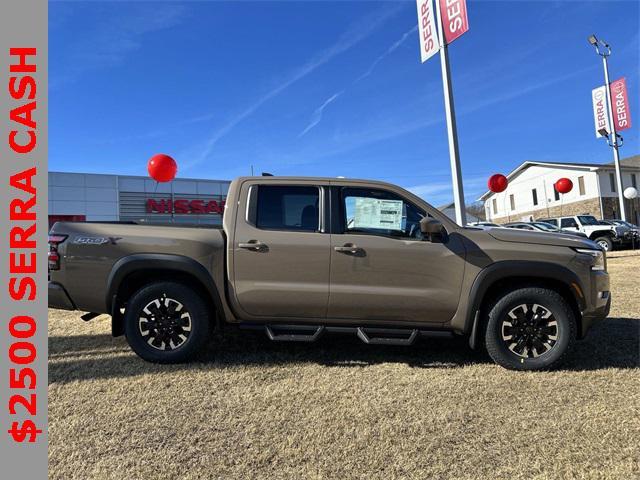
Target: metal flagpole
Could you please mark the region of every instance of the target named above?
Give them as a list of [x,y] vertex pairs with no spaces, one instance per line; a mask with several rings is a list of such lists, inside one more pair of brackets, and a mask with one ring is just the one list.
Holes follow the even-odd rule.
[[456,121],[448,54],[448,47],[446,44],[443,32],[443,26],[439,0],[435,0],[438,20],[438,31],[440,46],[440,53],[444,95],[449,147],[454,201],[454,205],[457,223],[462,226],[466,225],[466,212],[459,155]]
[[605,79],[605,83],[608,103],[608,110],[611,132],[612,145],[616,175],[616,179],[620,208],[621,221],[626,221],[626,215],[624,201],[622,181],[622,176],[619,158],[619,148],[614,118],[613,115],[613,108],[610,85],[609,79],[607,55],[602,55]]

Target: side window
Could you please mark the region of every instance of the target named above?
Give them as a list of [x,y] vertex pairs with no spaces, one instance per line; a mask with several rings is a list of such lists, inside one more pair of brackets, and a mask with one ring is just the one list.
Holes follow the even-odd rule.
[[343,188],[342,193],[343,225],[344,233],[357,233],[418,239],[422,238],[419,222],[425,216],[424,212],[395,194],[383,190],[350,188]]
[[297,231],[319,231],[319,188],[312,186],[286,186],[258,185],[255,223],[256,227],[262,229]]
[[578,225],[577,225],[576,221],[572,218],[565,218],[561,219],[561,228],[577,228]]

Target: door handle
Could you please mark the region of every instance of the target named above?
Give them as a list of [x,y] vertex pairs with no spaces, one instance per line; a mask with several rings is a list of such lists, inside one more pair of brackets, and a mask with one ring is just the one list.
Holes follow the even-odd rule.
[[349,243],[342,246],[337,246],[333,248],[337,252],[346,254],[351,255],[361,255],[365,253],[364,249],[354,244]]
[[239,243],[238,246],[240,248],[249,250],[254,251],[266,251],[268,250],[268,246],[266,244],[262,243],[257,240],[249,240],[248,242],[244,243]]

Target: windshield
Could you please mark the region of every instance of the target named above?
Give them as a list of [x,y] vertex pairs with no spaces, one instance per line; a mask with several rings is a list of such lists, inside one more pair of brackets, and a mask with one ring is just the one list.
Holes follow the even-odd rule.
[[559,231],[559,228],[558,228],[553,225],[542,222],[537,222],[533,223],[533,225],[542,230],[549,231]]
[[631,228],[639,228],[633,224],[629,223],[631,222],[621,221],[614,221],[614,223]]
[[590,216],[582,215],[577,217],[582,225],[601,225],[601,224],[594,216]]

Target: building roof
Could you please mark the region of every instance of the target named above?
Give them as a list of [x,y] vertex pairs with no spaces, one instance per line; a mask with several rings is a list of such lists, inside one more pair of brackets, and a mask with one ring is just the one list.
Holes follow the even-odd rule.
[[[640,168],[640,155],[636,155],[634,156],[628,157],[620,160],[621,167],[622,166],[629,167],[633,167]],[[611,162],[607,165],[611,166],[615,163]]]
[[[560,168],[577,169],[595,171],[602,169],[609,169],[613,167],[613,162],[605,164],[570,162],[535,161],[528,160],[522,163],[508,174],[506,176],[508,180],[510,180],[526,169],[532,166],[547,166],[553,168]],[[635,167],[640,167],[640,155],[629,157],[620,160],[621,166],[634,168]],[[494,193],[488,190],[477,200],[484,201]]]

